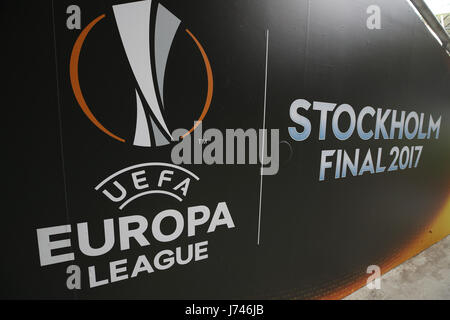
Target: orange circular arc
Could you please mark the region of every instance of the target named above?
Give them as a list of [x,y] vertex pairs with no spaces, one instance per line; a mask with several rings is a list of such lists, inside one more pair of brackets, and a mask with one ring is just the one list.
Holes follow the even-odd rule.
[[181,137],[183,138],[193,132],[203,120],[208,112],[211,104],[213,93],[213,75],[211,66],[207,55],[205,51],[200,43],[192,33],[188,29],[184,30],[189,34],[196,44],[202,56],[206,69],[208,86],[206,99],[204,107],[202,112],[199,118],[192,128],[186,133]]
[[103,14],[95,19],[91,22],[85,27],[77,39],[75,43],[71,54],[70,65],[70,78],[73,91],[76,99],[81,108],[84,113],[95,126],[108,135],[113,138],[121,142],[125,142],[125,140],[112,133],[101,124],[92,113],[85,100],[80,86],[78,69],[79,59],[82,47],[85,40],[88,34],[95,25],[107,15]]

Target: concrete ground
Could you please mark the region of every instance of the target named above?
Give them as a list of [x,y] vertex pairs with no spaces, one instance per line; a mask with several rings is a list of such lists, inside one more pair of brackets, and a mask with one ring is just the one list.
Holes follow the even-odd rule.
[[403,300],[407,299],[418,300],[450,300],[450,235],[446,238],[427,249],[418,255],[405,262],[382,276],[381,281],[381,288],[370,290],[366,286],[346,297],[344,300]]

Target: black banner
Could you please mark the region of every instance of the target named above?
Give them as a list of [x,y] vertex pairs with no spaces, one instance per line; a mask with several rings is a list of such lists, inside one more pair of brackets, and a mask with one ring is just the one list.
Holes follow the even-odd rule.
[[60,1],[32,3],[2,2],[2,32],[7,41],[3,55],[8,77],[5,104],[7,115],[7,189],[3,218],[2,298],[114,299],[335,299],[344,297],[450,233],[449,58],[406,1],[341,0],[221,1],[210,0]]

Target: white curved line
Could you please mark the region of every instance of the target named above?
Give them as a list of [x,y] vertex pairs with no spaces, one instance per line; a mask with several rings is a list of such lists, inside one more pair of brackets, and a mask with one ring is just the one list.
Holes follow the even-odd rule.
[[116,22],[125,52],[134,75],[146,101],[158,122],[170,138],[170,133],[161,111],[156,94],[156,89],[154,85],[151,61],[150,56],[150,36],[151,12],[152,0],[146,0],[116,5],[112,6]]
[[195,178],[197,181],[201,179],[196,175],[188,170],[179,166],[171,164],[156,162],[158,163],[145,163],[128,167],[121,170],[113,174],[108,177],[95,187],[95,190],[98,190],[105,184],[110,180],[119,175],[127,171],[142,167],[151,166],[164,166],[174,168],[184,172]]
[[149,194],[154,194],[156,193],[161,194],[165,194],[169,196],[173,197],[179,201],[182,202],[182,198],[170,192],[161,190],[152,190],[150,191],[143,192],[132,197],[123,203],[119,208],[121,210],[127,205],[136,199]]

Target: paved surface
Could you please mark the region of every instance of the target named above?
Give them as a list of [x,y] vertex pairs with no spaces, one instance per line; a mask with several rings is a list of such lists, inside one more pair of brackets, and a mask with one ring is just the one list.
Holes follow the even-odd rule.
[[381,281],[381,288],[378,290],[371,290],[366,287],[364,287],[345,298],[345,300],[402,300],[406,299],[445,300],[450,300],[450,235],[446,238],[427,249],[418,255],[405,262],[382,276]]

